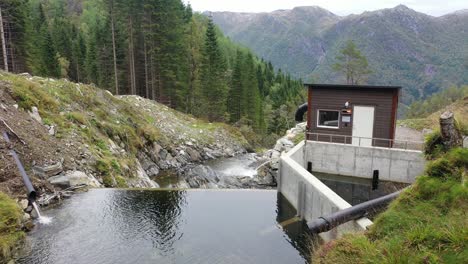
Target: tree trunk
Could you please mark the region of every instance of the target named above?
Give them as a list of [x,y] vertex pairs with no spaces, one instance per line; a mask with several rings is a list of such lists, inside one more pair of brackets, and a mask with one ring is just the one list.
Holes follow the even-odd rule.
[[440,122],[441,134],[442,142],[445,148],[448,149],[462,146],[463,140],[460,132],[457,128],[455,124],[454,115],[451,111],[445,111],[440,117]]
[[4,68],[5,71],[8,72],[8,62],[7,55],[6,44],[5,33],[3,23],[2,10],[0,6],[0,36],[1,40],[3,56]]
[[146,37],[146,35],[143,41],[144,41],[144,56],[145,80],[145,90],[146,98],[149,99],[150,99],[149,86],[148,66],[147,53]]
[[113,2],[112,0],[111,7],[111,24],[112,36],[113,56],[113,64],[114,68],[115,94],[118,95],[119,95],[118,75],[117,68],[116,48],[115,37],[115,28],[114,17]]

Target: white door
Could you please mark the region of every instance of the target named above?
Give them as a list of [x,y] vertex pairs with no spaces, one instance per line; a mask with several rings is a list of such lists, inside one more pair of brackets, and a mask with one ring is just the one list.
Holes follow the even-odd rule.
[[374,123],[374,107],[368,106],[354,106],[353,116],[352,133],[353,138],[352,143],[353,145],[368,146],[372,146],[372,142]]

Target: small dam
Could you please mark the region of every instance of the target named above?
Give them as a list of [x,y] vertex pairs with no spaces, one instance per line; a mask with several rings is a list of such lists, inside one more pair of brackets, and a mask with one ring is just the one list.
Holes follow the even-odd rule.
[[[280,159],[278,178],[278,190],[297,211],[297,216],[309,223],[327,215],[333,214],[352,207],[352,205],[383,196],[376,185],[376,191],[370,191],[354,188],[340,191],[339,186],[334,188],[340,195],[331,189],[332,185],[327,186],[327,181],[333,181],[335,177],[344,177],[356,181],[372,182],[377,185],[381,181],[394,183],[400,186],[408,185],[414,182],[416,177],[424,171],[425,161],[422,151],[404,149],[367,146],[359,146],[348,144],[325,142],[307,140],[301,142],[288,152],[283,154]],[[320,233],[320,237],[326,241],[337,238],[346,233],[365,230],[373,223],[370,219],[364,217],[339,225],[327,232]],[[347,202],[344,197],[349,197]]]

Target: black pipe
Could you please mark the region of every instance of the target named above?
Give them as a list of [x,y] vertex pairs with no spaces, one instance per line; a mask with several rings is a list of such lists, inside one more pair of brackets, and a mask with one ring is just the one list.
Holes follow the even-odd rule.
[[315,233],[315,234],[328,231],[341,224],[364,217],[370,210],[382,206],[386,205],[399,196],[402,190],[400,190],[391,194],[350,207],[327,216],[323,216],[311,222],[307,223],[310,232]]
[[308,103],[303,103],[305,104],[300,105],[296,111],[295,116],[295,121],[298,122],[303,122],[304,117],[303,119],[305,113],[307,112],[308,108]]
[[[15,161],[16,164],[23,179],[24,184],[27,190],[28,198],[29,202],[31,203],[35,201],[37,197],[37,194],[30,180],[30,179],[26,173],[24,168],[17,154],[14,149],[10,149],[10,153]],[[7,132],[3,131],[3,136],[7,143],[11,143]]]

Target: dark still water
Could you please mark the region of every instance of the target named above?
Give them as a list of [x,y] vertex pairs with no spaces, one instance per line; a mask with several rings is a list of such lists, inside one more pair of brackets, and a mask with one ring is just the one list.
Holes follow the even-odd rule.
[[409,184],[384,181],[380,181],[374,190],[372,184],[372,179],[345,176],[315,172],[312,173],[315,176],[346,201],[352,205],[356,205],[397,191],[409,186]]
[[18,263],[175,263],[306,263],[309,258],[311,239],[305,232],[305,225],[294,218],[295,212],[283,197],[274,191],[146,191],[102,189],[76,195],[56,208],[45,210],[43,214],[53,218],[50,225],[38,225],[28,237],[28,245],[22,257],[18,259]]

